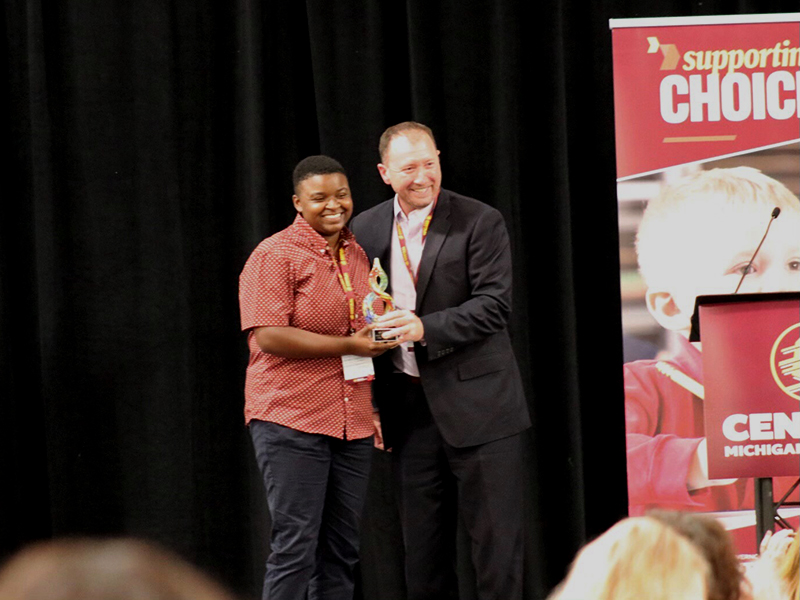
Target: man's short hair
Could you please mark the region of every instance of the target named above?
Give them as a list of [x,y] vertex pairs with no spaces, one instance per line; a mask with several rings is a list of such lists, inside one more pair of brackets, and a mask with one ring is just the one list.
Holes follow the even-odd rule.
[[676,278],[682,277],[681,269],[685,266],[685,260],[678,259],[679,249],[691,243],[697,244],[699,235],[705,238],[719,234],[715,229],[714,219],[728,213],[737,213],[745,205],[763,205],[765,218],[769,216],[769,208],[778,206],[783,210],[800,210],[800,203],[795,195],[781,183],[754,168],[741,166],[732,168],[716,168],[691,174],[664,188],[659,195],[648,203],[638,230],[636,244],[640,271],[649,288],[667,289]]
[[390,127],[385,130],[381,136],[379,142],[379,154],[382,162],[384,159],[386,151],[392,139],[397,136],[413,131],[425,133],[430,137],[436,148],[436,142],[432,130],[424,124],[412,121],[406,121]]
[[299,184],[304,180],[317,175],[335,174],[340,173],[346,177],[348,177],[342,165],[334,159],[325,155],[314,155],[303,159],[296,165],[293,171],[293,186],[296,194]]

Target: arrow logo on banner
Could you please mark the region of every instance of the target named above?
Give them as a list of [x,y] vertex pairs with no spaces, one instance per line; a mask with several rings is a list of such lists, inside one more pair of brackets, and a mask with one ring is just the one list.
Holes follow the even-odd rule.
[[647,53],[652,54],[660,50],[664,57],[659,70],[674,70],[677,66],[681,56],[675,44],[660,44],[660,43],[657,37],[648,37],[647,40],[649,45]]

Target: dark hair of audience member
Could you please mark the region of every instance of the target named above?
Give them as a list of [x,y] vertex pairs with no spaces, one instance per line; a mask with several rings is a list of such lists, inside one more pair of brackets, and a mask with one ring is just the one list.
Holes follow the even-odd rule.
[[647,515],[673,528],[697,546],[711,566],[711,578],[708,584],[708,600],[737,600],[741,597],[744,574],[741,564],[737,557],[732,539],[719,521],[709,516],[686,512],[654,510]]
[[234,596],[196,568],[170,552],[147,542],[132,540],[112,540],[66,539],[37,544],[22,550],[10,559],[0,570],[0,598],[12,600],[234,600]]

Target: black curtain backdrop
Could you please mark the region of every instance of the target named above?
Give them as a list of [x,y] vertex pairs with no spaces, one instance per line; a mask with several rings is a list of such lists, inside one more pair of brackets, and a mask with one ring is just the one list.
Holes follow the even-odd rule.
[[[246,345],[238,324],[237,282],[245,259],[260,240],[288,225],[292,217],[290,171],[300,158],[322,152],[338,158],[348,169],[358,211],[391,196],[376,172],[378,136],[386,126],[412,118],[432,126],[441,150],[445,186],[496,206],[505,216],[512,239],[516,276],[511,330],[535,421],[527,439],[526,598],[542,598],[561,577],[578,547],[626,514],[613,118],[609,18],[797,11],[796,1],[597,1],[558,0],[408,1],[112,0],[5,0],[0,17],[5,35],[0,49],[3,169],[0,235],[0,556],[34,540],[67,535],[131,535],[158,541],[207,569],[247,598],[257,596],[268,548],[266,504],[242,416]],[[377,453],[365,524],[360,599],[403,599],[399,533],[388,481],[388,456]],[[464,551],[458,569],[468,576],[470,560]],[[461,600],[475,597],[465,583]]]

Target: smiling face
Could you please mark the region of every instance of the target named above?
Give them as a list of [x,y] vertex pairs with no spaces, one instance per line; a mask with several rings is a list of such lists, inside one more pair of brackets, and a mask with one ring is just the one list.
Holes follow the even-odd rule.
[[421,131],[411,130],[395,136],[391,140],[382,158],[384,162],[378,165],[378,169],[384,182],[392,187],[396,193],[402,210],[407,214],[413,210],[421,209],[429,205],[438,197],[441,187],[441,171],[439,159],[439,152],[430,136]]
[[335,247],[340,232],[350,218],[353,208],[351,193],[346,176],[340,173],[311,175],[296,185],[296,193],[293,197],[293,202],[296,209],[312,228],[327,240],[330,247]]

